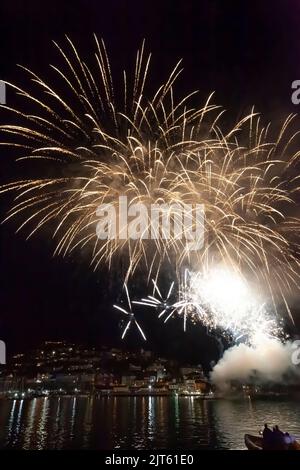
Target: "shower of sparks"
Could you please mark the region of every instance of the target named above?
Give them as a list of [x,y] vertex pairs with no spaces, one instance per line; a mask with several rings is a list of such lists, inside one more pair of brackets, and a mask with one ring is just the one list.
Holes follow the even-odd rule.
[[195,296],[194,291],[195,287],[194,284],[195,278],[191,277],[189,271],[185,268],[182,282],[180,283],[179,290],[179,300],[172,305],[171,311],[164,321],[165,323],[176,313],[183,318],[183,328],[186,332],[186,324],[188,319],[194,322],[198,320],[205,323],[206,319],[206,314],[204,310],[200,304]]
[[121,338],[124,339],[132,323],[135,324],[143,339],[146,341],[146,337],[140,325],[136,319],[135,316],[134,312],[132,310],[132,304],[128,290],[128,288],[126,284],[125,283],[124,288],[126,293],[126,297],[128,306],[128,310],[118,305],[113,305],[114,308],[119,311],[126,315],[128,319],[123,331],[122,334]]
[[165,300],[161,294],[161,290],[156,281],[153,281],[157,297],[150,295],[140,301],[133,301],[133,303],[154,308],[159,312],[158,319],[164,315],[164,324],[172,317],[179,317],[183,319],[183,329],[186,331],[188,321],[194,324],[200,323],[210,331],[220,331],[225,336],[236,342],[241,341],[254,345],[264,340],[272,338],[286,339],[282,326],[282,319],[277,316],[268,305],[255,295],[248,284],[239,274],[221,266],[218,266],[208,272],[192,272],[186,268],[183,272],[176,290],[177,299],[174,303],[170,301],[170,295],[174,287],[174,281],[171,286]]
[[210,330],[221,330],[224,335],[228,335],[236,341],[242,340],[250,344],[257,344],[258,338],[284,338],[281,321],[268,306],[255,295],[245,280],[240,277],[238,273],[233,272],[223,267],[217,267],[208,272],[190,272],[187,268],[184,272],[184,278],[179,290],[179,299],[173,306],[172,314],[183,316],[185,328],[187,318],[195,323],[199,321]]
[[[27,229],[28,237],[47,227],[57,242],[55,253],[66,255],[79,247],[87,252],[95,269],[102,263],[111,268],[122,256],[128,277],[138,268],[147,272],[149,277],[171,263],[179,274],[182,265],[204,272],[208,264],[212,266],[221,263],[256,283],[257,288],[267,292],[274,305],[283,300],[288,311],[288,298],[299,286],[299,237],[300,233],[298,167],[300,151],[295,146],[299,132],[292,131],[295,116],[289,116],[276,136],[270,137],[270,125],[264,126],[259,116],[253,111],[231,127],[223,122],[224,110],[210,103],[210,97],[202,108],[194,108],[191,101],[193,93],[179,99],[174,87],[181,70],[180,62],[153,95],[147,97],[146,86],[150,61],[143,44],[137,54],[132,83],[127,72],[123,72],[124,92],[114,90],[110,64],[104,43],[95,37],[96,50],[94,65],[82,60],[73,43],[67,38],[68,52],[56,44],[63,66],[51,65],[55,87],[24,67],[31,80],[29,90],[7,83],[24,103],[17,109],[4,105],[0,106],[14,121],[0,126],[1,146],[11,146],[18,161],[29,164],[30,177],[6,184],[0,192],[12,192],[16,198],[5,220],[15,218],[19,225],[17,231]],[[98,218],[96,213],[99,205],[113,203],[124,194],[131,203],[179,205],[205,205],[205,247],[191,253],[188,240],[164,237],[163,233],[155,240],[120,238],[99,240],[96,233]],[[178,299],[165,321],[177,311],[186,320],[191,316],[203,320],[208,317],[201,301],[194,302],[194,288],[185,285],[191,281],[184,279]],[[224,327],[232,328],[232,319],[226,317]],[[162,302],[156,289],[152,302]],[[134,319],[131,309],[127,314],[132,316],[128,328]],[[256,315],[261,318],[261,310],[255,309]],[[214,312],[220,310],[212,303]]]

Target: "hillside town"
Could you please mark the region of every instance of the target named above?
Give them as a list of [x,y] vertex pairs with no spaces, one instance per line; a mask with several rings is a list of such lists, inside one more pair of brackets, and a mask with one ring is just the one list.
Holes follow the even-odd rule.
[[183,365],[175,361],[159,357],[150,351],[142,350],[138,352],[130,352],[115,348],[102,348],[98,350],[62,341],[45,341],[40,347],[27,353],[19,353],[9,358],[6,366],[1,366],[0,373],[0,396],[19,398],[38,396],[81,394],[110,395],[169,395],[173,394],[212,397],[214,392],[208,378],[204,376],[202,365]]

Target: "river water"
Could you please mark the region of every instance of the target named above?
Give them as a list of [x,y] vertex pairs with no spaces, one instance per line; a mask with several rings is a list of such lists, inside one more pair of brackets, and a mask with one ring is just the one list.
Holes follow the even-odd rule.
[[203,400],[198,398],[182,397],[113,397],[95,398],[78,396],[72,397],[39,398],[23,400],[0,400],[0,448],[34,449],[244,449],[244,433],[257,434],[266,421],[271,425],[279,424],[282,429],[300,436],[300,404],[295,401],[252,401],[246,398],[242,400]]

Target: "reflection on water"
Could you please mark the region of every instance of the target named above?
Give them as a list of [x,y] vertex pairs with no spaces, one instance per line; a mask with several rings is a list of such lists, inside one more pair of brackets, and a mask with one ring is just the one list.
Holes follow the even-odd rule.
[[256,434],[265,421],[273,425],[279,423],[283,429],[287,430],[293,434],[300,435],[300,403],[289,401],[274,402],[243,400],[238,401],[220,400],[208,401],[190,397],[112,397],[108,398],[78,397],[59,397],[55,398],[37,398],[30,400],[0,400],[0,448],[46,449],[74,449],[78,448],[105,449],[154,449],[158,448],[197,449],[244,449],[243,437],[245,433]]

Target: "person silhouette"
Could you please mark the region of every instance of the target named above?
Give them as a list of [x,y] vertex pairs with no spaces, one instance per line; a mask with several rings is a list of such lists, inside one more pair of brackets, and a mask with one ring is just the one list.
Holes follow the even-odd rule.
[[285,447],[284,434],[279,428],[277,424],[273,429],[274,443],[274,444],[277,449],[281,449]]
[[263,437],[263,449],[265,449],[266,450],[271,448],[272,447],[273,437],[273,433],[271,429],[269,428],[267,423],[264,424]]

